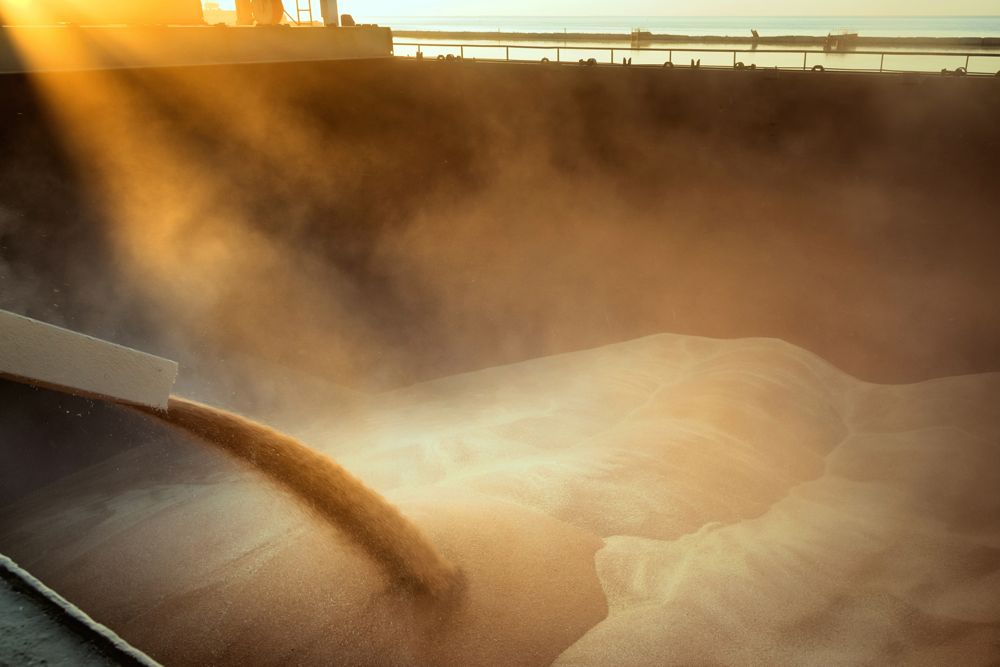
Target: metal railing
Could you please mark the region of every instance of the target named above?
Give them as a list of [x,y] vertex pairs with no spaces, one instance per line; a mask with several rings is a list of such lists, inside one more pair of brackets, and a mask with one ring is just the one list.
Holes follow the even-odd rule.
[[[631,65],[634,55],[666,54],[666,59],[661,62],[640,62],[635,66],[674,66],[674,54],[731,54],[731,62],[700,65],[700,59],[690,58],[695,67],[716,68],[756,68],[756,63],[744,63],[740,58],[749,60],[751,56],[801,56],[801,64],[771,66],[767,69],[786,69],[800,70],[819,69],[837,71],[880,72],[924,72],[943,71],[959,74],[1000,75],[1000,60],[991,61],[997,69],[970,72],[970,64],[974,58],[1000,59],[1000,52],[911,51],[795,49],[727,48],[678,48],[660,47],[515,44],[462,43],[394,41],[394,54],[396,47],[416,47],[416,54],[423,54],[423,49],[438,50],[445,49],[450,51],[449,55],[464,58],[484,50],[503,51],[503,57],[473,58],[488,61],[545,61],[563,64],[586,62],[591,59],[562,59],[565,52],[607,53],[607,60],[592,59],[597,64],[619,64],[616,55],[628,54],[621,63]],[[886,56],[892,58],[933,58],[952,63],[965,62],[952,70],[940,67],[896,69],[886,67]],[[829,65],[831,60],[852,56],[878,57],[878,67],[849,67]],[[548,56],[541,58],[517,58],[518,51],[546,52],[554,56],[554,60]],[[447,56],[438,53],[439,58]],[[516,54],[511,57],[512,49]]]

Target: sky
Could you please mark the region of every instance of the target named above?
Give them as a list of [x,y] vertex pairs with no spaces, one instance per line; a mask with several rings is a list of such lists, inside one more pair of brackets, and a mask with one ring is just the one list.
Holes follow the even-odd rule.
[[[779,16],[964,15],[1000,15],[1000,2],[996,0],[687,0],[502,0],[395,0],[340,0],[340,12],[371,16],[473,16],[477,15],[580,16],[676,15],[697,16],[749,16],[760,15]],[[294,0],[285,0],[286,6],[294,6]]]

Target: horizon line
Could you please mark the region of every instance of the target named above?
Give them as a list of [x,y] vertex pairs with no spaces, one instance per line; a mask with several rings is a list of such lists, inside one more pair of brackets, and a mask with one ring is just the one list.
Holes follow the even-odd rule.
[[1000,14],[857,14],[758,14],[754,15],[728,14],[567,14],[367,14],[371,16],[406,18],[627,18],[640,16],[645,17],[676,18],[988,18],[995,19],[1000,18]]

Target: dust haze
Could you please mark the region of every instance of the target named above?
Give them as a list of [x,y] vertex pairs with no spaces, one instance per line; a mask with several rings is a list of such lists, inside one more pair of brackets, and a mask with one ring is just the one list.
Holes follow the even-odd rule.
[[[988,249],[995,231],[980,222],[993,204],[982,165],[997,132],[982,122],[983,141],[973,148],[944,133],[913,138],[931,115],[950,112],[955,124],[983,120],[980,108],[952,108],[943,92],[893,83],[916,100],[907,111],[889,110],[890,92],[853,94],[849,83],[839,83],[850,105],[830,91],[834,106],[777,97],[765,104],[749,84],[726,95],[710,80],[688,95],[624,77],[562,75],[541,68],[521,82],[497,72],[489,86],[465,65],[438,72],[386,72],[368,80],[336,66],[311,72],[280,65],[224,72],[218,69],[43,76],[35,88],[69,159],[75,183],[41,183],[12,201],[30,202],[68,195],[87,198],[77,216],[92,220],[82,236],[107,262],[79,260],[78,240],[59,231],[65,277],[55,300],[27,293],[37,281],[23,274],[26,257],[8,267],[3,306],[38,313],[185,361],[186,371],[243,357],[312,372],[342,386],[370,391],[467,370],[667,331],[726,337],[768,335],[800,343],[866,380],[904,381],[998,367],[995,338],[1000,322],[988,303],[999,281]],[[43,256],[54,254],[45,220],[6,238]],[[31,212],[14,208],[5,217],[21,221]],[[61,218],[63,229],[84,226]]]
[[[938,661],[995,662],[998,621],[996,468],[1000,265],[995,262],[1000,88],[986,79],[402,61],[69,72],[10,79],[0,138],[10,157],[0,167],[0,306],[181,361],[180,394],[272,423],[313,448],[294,451],[335,460],[382,497],[418,558],[401,557],[352,513],[347,530],[367,551],[333,538],[277,489],[184,433],[104,414],[89,437],[108,458],[23,496],[0,511],[0,546],[153,656],[172,664],[326,664],[543,665]],[[466,576],[460,606],[445,610],[384,592],[397,580],[434,581],[454,565]],[[344,528],[336,488],[321,479],[303,494],[333,493],[332,513]],[[0,385],[24,405],[56,400]],[[194,410],[195,434],[244,421],[202,422]],[[214,440],[243,448],[256,442],[212,431]],[[10,428],[29,440],[30,418]]]

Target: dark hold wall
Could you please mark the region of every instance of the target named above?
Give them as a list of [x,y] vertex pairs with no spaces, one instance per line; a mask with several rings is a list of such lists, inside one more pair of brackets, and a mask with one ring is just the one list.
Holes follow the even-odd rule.
[[[204,67],[0,76],[0,306],[180,359],[183,368],[216,368],[230,352],[294,367],[366,390],[666,331],[721,337],[775,336],[805,347],[861,378],[902,383],[945,375],[1000,370],[998,179],[1000,80],[980,78],[401,61],[394,60]],[[112,241],[126,214],[134,225],[180,225],[186,242],[173,237],[171,274],[185,284],[145,274]],[[228,252],[207,272],[198,238],[213,228]],[[71,111],[40,101],[39,92],[74,99]]]

